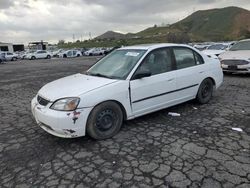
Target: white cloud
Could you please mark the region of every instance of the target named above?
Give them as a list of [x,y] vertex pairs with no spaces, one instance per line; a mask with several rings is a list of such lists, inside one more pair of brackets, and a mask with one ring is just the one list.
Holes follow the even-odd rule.
[[249,0],[192,0],[186,1],[178,0],[174,1],[170,0],[159,0],[155,1],[149,0],[105,0],[46,0],[6,0],[0,2],[0,41],[7,42],[22,43],[26,43],[30,41],[38,41],[43,40],[45,41],[56,42],[60,39],[72,40],[73,33],[78,40],[81,36],[88,38],[90,31],[94,37],[108,30],[118,30],[124,32],[136,32],[146,28],[155,24],[159,24],[163,22],[168,23],[172,23],[181,19],[190,14],[195,10],[224,7],[229,6],[239,6],[245,8],[250,9],[250,4]]

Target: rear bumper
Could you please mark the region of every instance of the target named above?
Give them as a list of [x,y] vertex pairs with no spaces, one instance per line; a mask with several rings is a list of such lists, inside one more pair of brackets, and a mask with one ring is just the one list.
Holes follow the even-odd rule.
[[65,138],[69,138],[85,136],[86,124],[88,116],[92,108],[90,108],[78,109],[74,111],[59,111],[53,110],[49,108],[50,103],[46,106],[41,106],[41,105],[37,103],[37,99],[35,98],[31,101],[31,105],[32,113],[38,125],[44,130],[50,134],[51,134],[55,136]]

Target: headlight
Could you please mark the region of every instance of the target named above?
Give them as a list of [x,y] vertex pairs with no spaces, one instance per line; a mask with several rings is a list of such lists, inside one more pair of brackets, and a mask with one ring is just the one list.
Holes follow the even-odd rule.
[[76,109],[80,101],[80,99],[75,97],[73,99],[73,97],[71,98],[66,98],[60,99],[56,101],[52,104],[50,108],[55,110],[64,111],[72,111]]

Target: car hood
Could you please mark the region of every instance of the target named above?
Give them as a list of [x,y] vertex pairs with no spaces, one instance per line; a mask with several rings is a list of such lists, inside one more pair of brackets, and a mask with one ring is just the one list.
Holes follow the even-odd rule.
[[224,53],[223,53],[219,56],[222,60],[225,59],[249,59],[250,57],[250,50],[241,50],[237,51],[227,51]]
[[74,75],[73,75],[59,79],[49,83],[44,86],[39,90],[38,95],[42,96],[48,100],[53,101],[57,100],[61,98],[70,97],[76,97],[82,94],[110,84],[119,81],[117,80],[104,78],[85,75],[79,73]]

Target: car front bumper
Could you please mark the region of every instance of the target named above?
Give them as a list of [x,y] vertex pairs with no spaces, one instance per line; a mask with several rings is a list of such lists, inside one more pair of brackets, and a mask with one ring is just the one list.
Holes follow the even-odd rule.
[[49,107],[51,103],[46,106],[42,106],[37,102],[37,98],[36,97],[32,99],[31,106],[32,113],[37,123],[42,129],[51,134],[55,136],[65,138],[69,138],[85,136],[86,128],[86,124],[88,116],[92,108],[86,108],[78,109],[74,111],[58,111],[50,109]]
[[238,73],[250,73],[250,66],[249,64],[245,65],[234,65],[233,68],[227,65],[222,64],[222,66],[223,72]]

